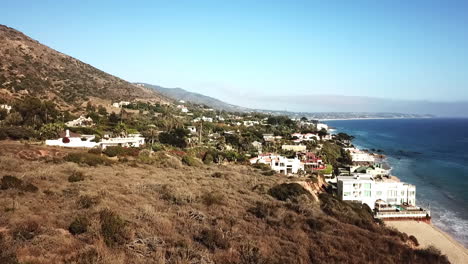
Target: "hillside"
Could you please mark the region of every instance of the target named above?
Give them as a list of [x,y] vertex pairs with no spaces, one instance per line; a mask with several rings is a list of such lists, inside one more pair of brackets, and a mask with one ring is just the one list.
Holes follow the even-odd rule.
[[160,86],[143,83],[137,83],[143,86],[154,90],[172,99],[177,101],[182,100],[197,104],[202,104],[218,110],[223,110],[233,112],[240,112],[249,111],[250,109],[234,105],[227,103],[215,98],[203,95],[198,93],[190,92],[181,88],[165,88]]
[[375,223],[370,213],[360,205],[342,202],[325,193],[320,193],[322,181],[307,183],[306,188],[318,193],[309,193],[292,179],[277,175],[265,176],[260,169],[242,165],[209,165],[187,166],[174,154],[159,152],[144,158],[122,157],[111,160],[102,156],[73,150],[22,144],[18,142],[0,141],[0,210],[0,263],[110,263],[114,264],[133,263],[267,264],[310,263],[448,263],[447,259],[434,249],[419,248],[413,240],[406,235]]
[[166,101],[166,99],[152,90],[137,86],[104,72],[76,59],[61,53],[46,46],[16,30],[0,24],[0,94],[4,97],[14,97],[27,94],[42,98],[53,99],[58,103],[69,104],[79,103],[90,97],[102,98],[114,100],[139,98],[143,98],[158,101]]

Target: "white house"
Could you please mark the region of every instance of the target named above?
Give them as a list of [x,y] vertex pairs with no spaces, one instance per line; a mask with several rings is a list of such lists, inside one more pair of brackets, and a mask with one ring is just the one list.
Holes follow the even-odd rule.
[[362,151],[356,148],[345,148],[346,151],[347,149],[350,153],[353,162],[360,162],[373,163],[375,162],[375,158],[373,154],[368,152]]
[[140,136],[135,136],[137,137],[118,137],[114,138],[102,139],[102,141],[98,143],[101,148],[104,149],[110,146],[134,147],[140,147],[145,144],[145,138]]
[[7,112],[9,114],[12,108],[12,106],[6,104],[2,104],[1,106],[0,104],[0,109],[5,109]]
[[257,157],[250,159],[250,163],[253,164],[258,163],[262,164],[266,164],[270,166],[272,170],[286,175],[291,174],[296,174],[300,171],[304,171],[304,164],[297,158],[291,159],[275,154],[262,154]]
[[317,141],[321,138],[316,134],[312,133],[300,134],[302,133],[295,133],[291,134],[291,136],[293,138],[293,142],[298,143],[302,142],[303,141]]
[[275,136],[272,134],[263,134],[263,137],[264,141],[269,142],[273,142],[277,140],[281,140],[283,138],[280,136]]
[[251,143],[254,148],[260,153],[262,153],[262,149],[263,147],[261,142],[255,141]]
[[371,175],[367,174],[355,174],[351,176],[337,176],[338,188],[338,195],[342,201],[354,201],[366,204],[372,209],[374,209],[377,201],[385,203],[389,205],[399,205],[406,204],[416,206],[416,187],[413,185],[389,178],[375,178]]
[[247,120],[248,121],[243,121],[243,125],[247,127],[254,126],[254,125],[258,125],[259,123],[259,121],[255,121]]
[[193,122],[198,122],[202,121],[207,122],[213,122],[213,118],[209,117],[201,116],[203,117],[200,117],[193,119]]
[[328,129],[329,129],[327,124],[321,123],[317,123],[316,128],[319,132],[320,130],[324,129],[328,131]]
[[306,150],[306,146],[304,145],[282,145],[282,150],[285,150],[298,152],[300,151],[305,152]]
[[113,107],[120,108],[123,106],[126,106],[131,104],[131,102],[125,101],[119,101],[121,102],[116,102],[112,104]]
[[81,115],[80,117],[76,119],[65,123],[66,126],[73,127],[79,127],[83,126],[86,127],[94,125],[93,120],[89,117],[86,118],[85,116]]
[[370,174],[371,175],[374,177],[381,176],[389,176],[390,174],[390,169],[386,169],[380,164],[375,164],[371,166],[352,166],[350,171],[354,173]]
[[64,132],[60,133],[60,138],[59,139],[51,140],[46,140],[45,143],[46,145],[51,146],[69,147],[78,148],[91,148],[96,147],[98,143],[91,141],[95,138],[94,135],[82,135],[71,132],[68,129]]
[[195,134],[197,133],[197,130],[195,126],[187,126],[187,130],[191,131],[190,132],[190,133]]

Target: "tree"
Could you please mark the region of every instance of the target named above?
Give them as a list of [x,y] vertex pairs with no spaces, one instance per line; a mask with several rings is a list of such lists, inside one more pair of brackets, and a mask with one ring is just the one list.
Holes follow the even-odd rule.
[[0,120],[4,120],[7,116],[8,115],[8,111],[5,109],[0,109]]
[[163,132],[159,134],[159,140],[161,143],[170,145],[181,148],[185,148],[187,145],[186,139],[189,135],[189,131],[185,129],[181,128],[177,128],[168,132]]
[[328,135],[328,134],[327,130],[326,130],[322,128],[322,129],[318,131],[318,134],[321,140],[322,140],[323,137],[327,135]]
[[108,113],[105,107],[101,105],[99,105],[98,108],[98,114],[103,116],[107,116]]
[[19,125],[21,125],[23,122],[23,118],[21,114],[17,112],[13,112],[8,115],[5,120],[5,124],[14,126]]
[[63,131],[64,127],[64,124],[62,123],[51,123],[43,125],[39,131],[41,138],[46,139],[54,139],[58,138],[61,131]]
[[109,119],[109,123],[113,124],[117,124],[120,120],[119,116],[114,112],[112,112],[109,116],[108,121]]

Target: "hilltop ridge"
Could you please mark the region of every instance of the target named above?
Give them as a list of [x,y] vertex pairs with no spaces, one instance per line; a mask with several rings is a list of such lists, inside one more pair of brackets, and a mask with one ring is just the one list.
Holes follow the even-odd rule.
[[80,103],[92,97],[115,100],[127,100],[139,98],[164,102],[169,100],[153,90],[138,86],[102,71],[88,64],[46,46],[17,30],[0,24],[0,96],[13,98],[29,94],[44,99],[53,100],[62,105],[68,105]]

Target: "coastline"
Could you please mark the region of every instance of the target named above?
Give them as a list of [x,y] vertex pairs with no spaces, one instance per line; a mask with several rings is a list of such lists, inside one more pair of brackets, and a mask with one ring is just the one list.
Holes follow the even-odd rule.
[[403,119],[431,119],[435,117],[372,117],[366,118],[362,117],[364,118],[347,118],[329,119],[316,119],[319,121],[339,121],[356,120],[384,120]]
[[415,236],[420,244],[419,248],[423,249],[429,246],[434,246],[449,258],[450,262],[455,264],[460,263],[465,263],[468,259],[468,249],[466,248],[459,242],[447,233],[438,228],[432,224],[419,221],[413,221],[385,221],[385,224],[409,235]]

